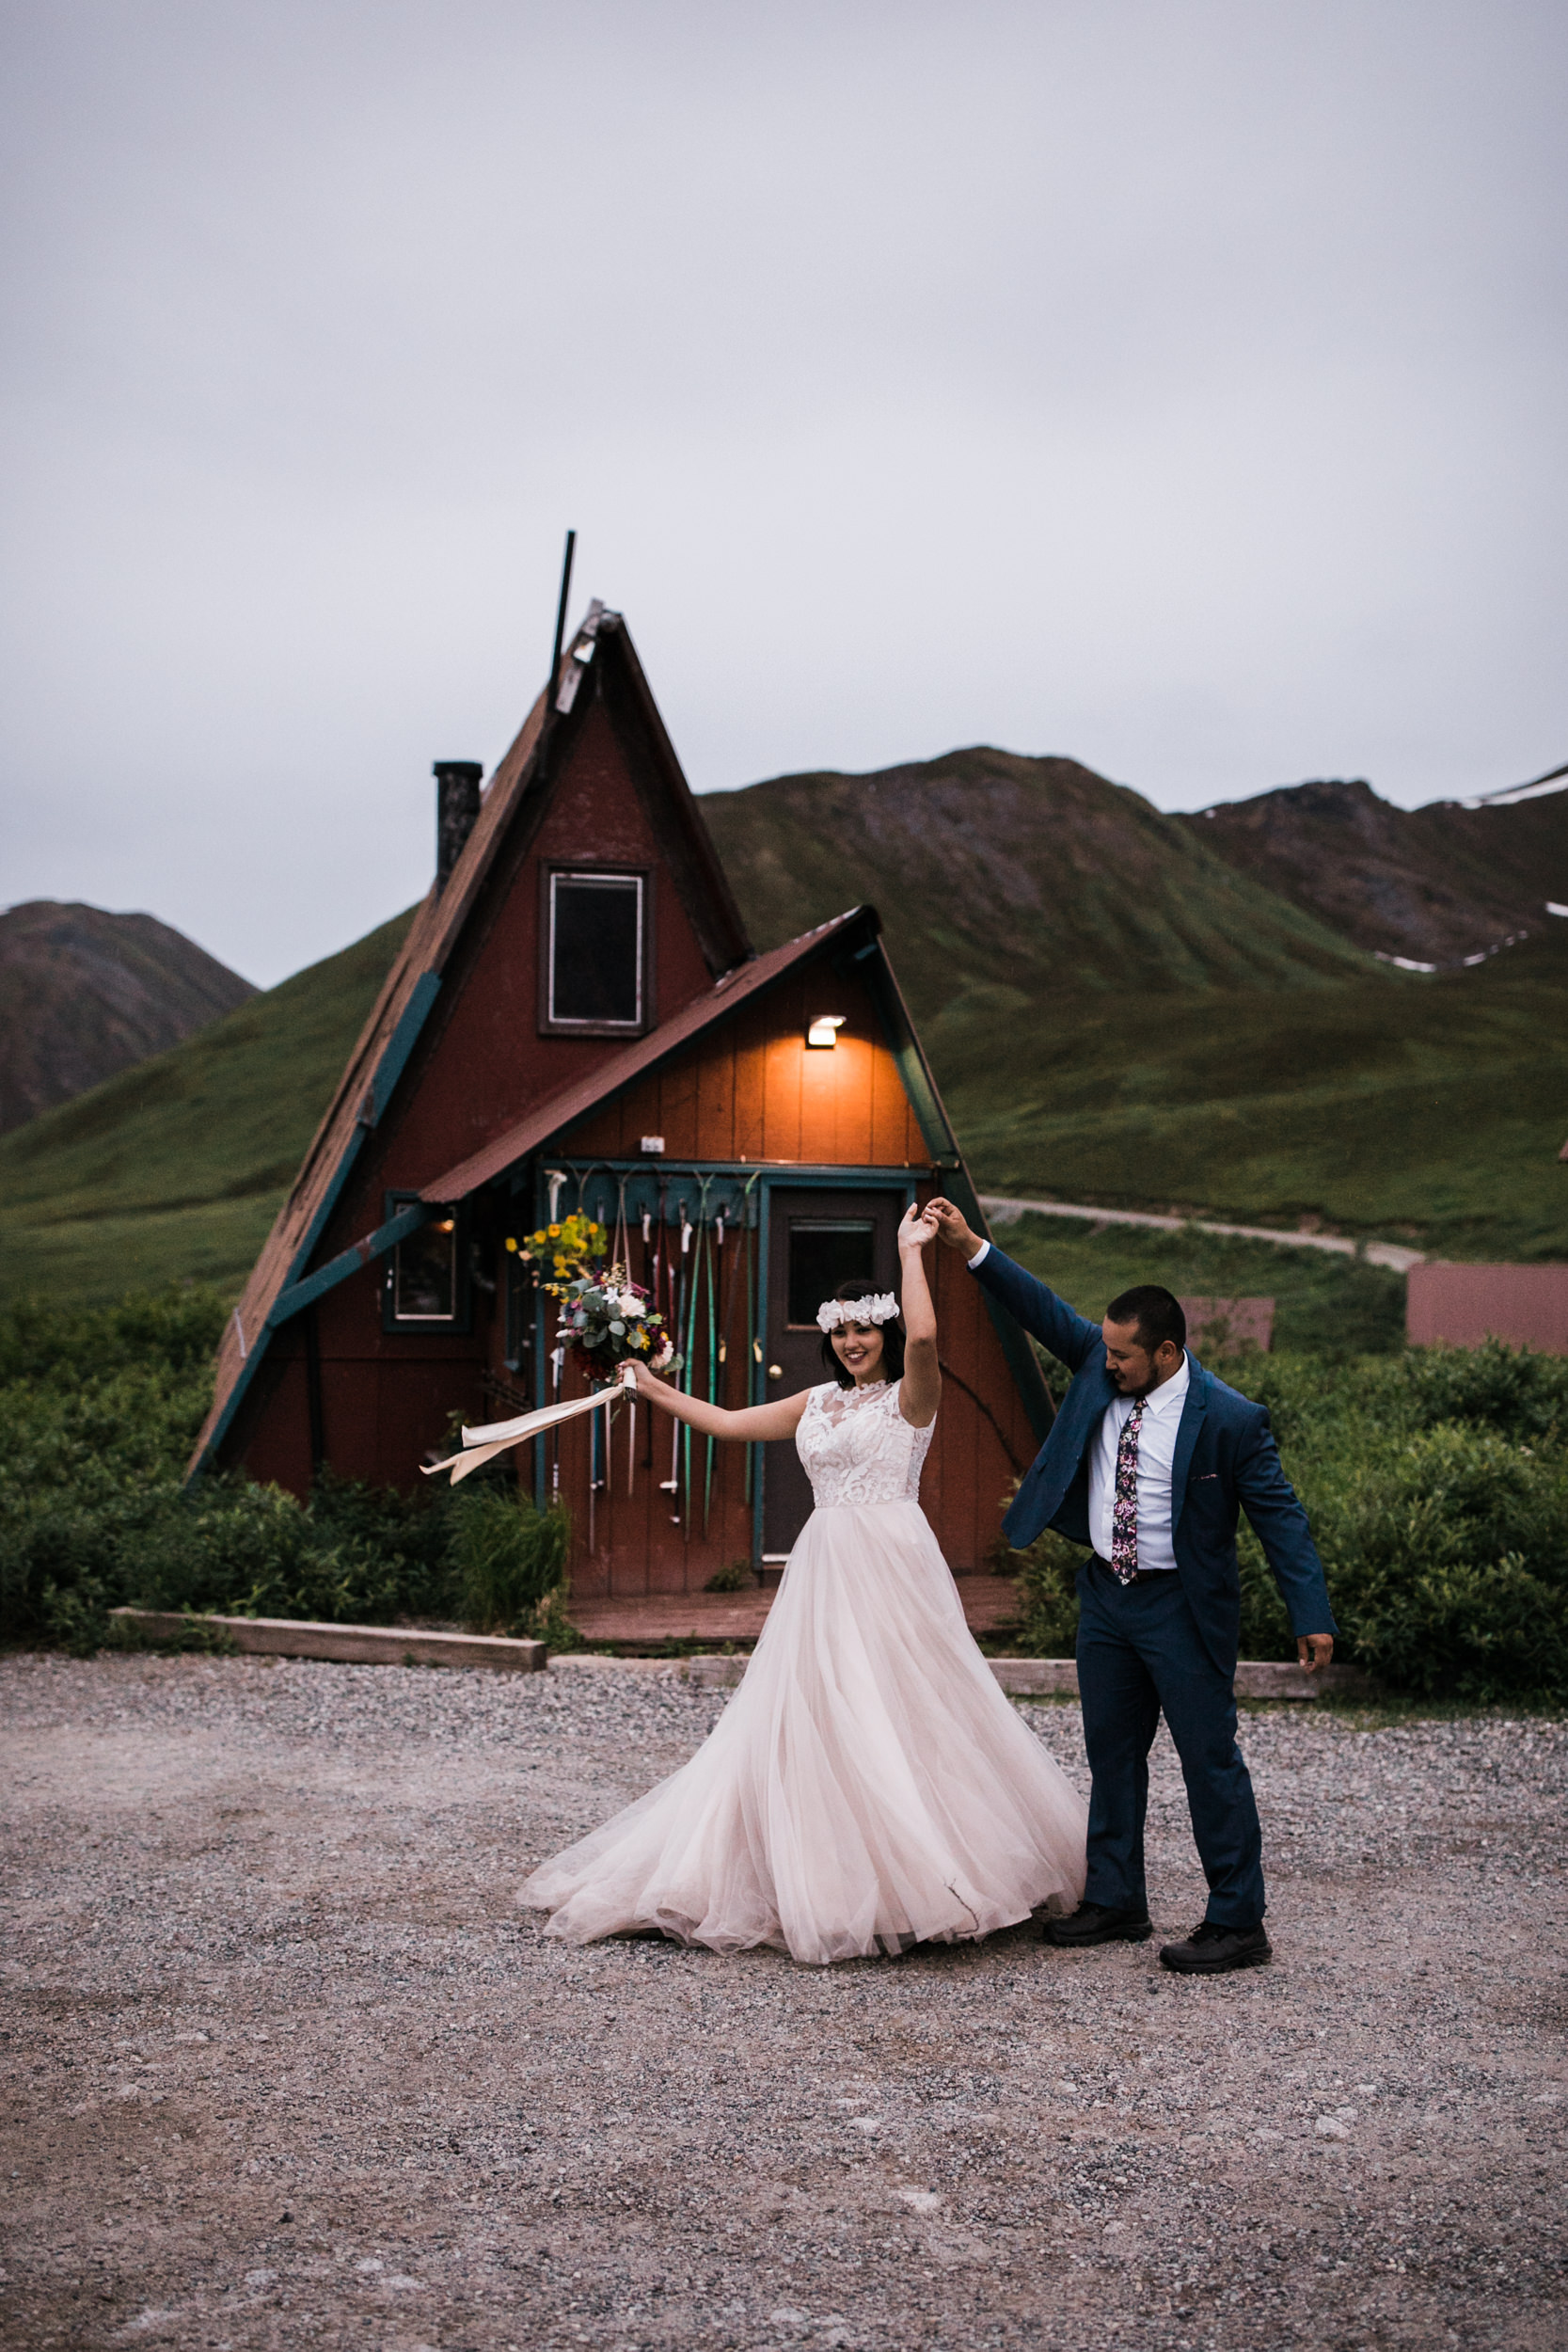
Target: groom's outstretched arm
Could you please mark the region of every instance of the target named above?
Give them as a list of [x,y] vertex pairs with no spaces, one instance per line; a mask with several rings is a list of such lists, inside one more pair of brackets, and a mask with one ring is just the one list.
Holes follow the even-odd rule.
[[930,1212],[938,1220],[942,1242],[971,1262],[983,1248],[985,1254],[973,1268],[976,1279],[1009,1312],[1017,1322],[1070,1369],[1076,1371],[1104,1343],[1101,1327],[1083,1317],[1048,1287],[971,1229],[958,1208],[943,1198],[931,1201]]

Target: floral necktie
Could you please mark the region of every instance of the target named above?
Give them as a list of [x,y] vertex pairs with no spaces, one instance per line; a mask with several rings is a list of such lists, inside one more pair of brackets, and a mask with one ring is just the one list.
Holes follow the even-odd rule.
[[1141,1422],[1147,1399],[1140,1396],[1121,1432],[1117,1449],[1115,1484],[1111,1566],[1116,1577],[1124,1583],[1130,1583],[1137,1574],[1137,1470]]

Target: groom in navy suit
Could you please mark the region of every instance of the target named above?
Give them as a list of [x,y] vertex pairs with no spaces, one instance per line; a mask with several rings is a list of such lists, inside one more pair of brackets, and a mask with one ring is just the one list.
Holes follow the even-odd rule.
[[1302,1665],[1313,1672],[1332,1659],[1335,1623],[1305,1512],[1283,1473],[1265,1410],[1211,1375],[1187,1352],[1180,1302],[1159,1285],[1135,1286],[1113,1300],[1099,1327],[971,1230],[952,1202],[932,1202],[944,1244],[962,1252],[977,1281],[1074,1375],[1065,1400],[1003,1523],[1009,1544],[1022,1549],[1049,1526],[1094,1552],[1078,1573],[1077,1665],[1091,1786],[1085,1899],[1076,1914],[1047,1925],[1047,1941],[1066,1948],[1150,1936],[1143,1857],[1148,1752],[1163,1710],[1182,1766],[1194,1833],[1210,1890],[1205,1918],[1187,1939],[1162,1947],[1161,1963],[1179,1973],[1212,1974],[1268,1962],[1260,1831],[1250,1777],[1237,1747],[1233,1683],[1239,1638],[1240,1589],[1235,1541],[1239,1507],[1246,1512],[1288,1607]]

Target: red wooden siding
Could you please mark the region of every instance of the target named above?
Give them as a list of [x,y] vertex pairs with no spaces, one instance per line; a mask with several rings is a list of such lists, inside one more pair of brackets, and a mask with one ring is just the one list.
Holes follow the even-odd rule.
[[[637,1157],[641,1136],[661,1134],[669,1160],[897,1168],[927,1165],[930,1156],[863,984],[808,971],[787,975],[764,997],[705,1033],[689,1051],[651,1073],[571,1130],[559,1148],[573,1159]],[[833,1050],[807,1048],[804,1041],[808,1017],[824,1009],[842,1013],[847,1023]]]

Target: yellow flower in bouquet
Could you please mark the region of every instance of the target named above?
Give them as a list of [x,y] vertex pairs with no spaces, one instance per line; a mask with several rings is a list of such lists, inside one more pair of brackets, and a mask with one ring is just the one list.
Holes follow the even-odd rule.
[[591,1276],[594,1267],[602,1263],[608,1248],[608,1234],[603,1225],[578,1211],[562,1221],[550,1223],[527,1236],[519,1254],[532,1263],[536,1279],[554,1277],[542,1284],[548,1295],[559,1299],[566,1296],[565,1284]]

